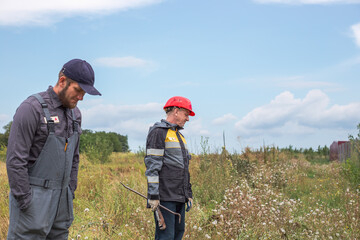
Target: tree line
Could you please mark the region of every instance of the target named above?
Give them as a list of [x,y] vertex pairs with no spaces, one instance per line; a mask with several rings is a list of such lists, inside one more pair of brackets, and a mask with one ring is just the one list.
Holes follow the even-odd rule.
[[[99,162],[103,163],[108,161],[109,157],[112,152],[129,152],[128,137],[127,135],[122,135],[114,132],[110,132],[100,131],[98,132],[87,129],[83,129],[80,137],[80,141],[79,152],[86,155],[87,159],[93,162]],[[8,140],[12,123],[12,121],[3,127],[5,133],[0,133],[0,149],[6,150],[8,144]]]

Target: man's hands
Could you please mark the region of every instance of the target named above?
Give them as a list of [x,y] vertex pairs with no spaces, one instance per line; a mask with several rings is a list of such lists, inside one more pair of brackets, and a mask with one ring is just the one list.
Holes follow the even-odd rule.
[[193,203],[193,199],[192,198],[188,198],[187,206],[186,210],[187,212],[191,210],[190,209],[192,208]]
[[160,203],[160,201],[158,200],[150,200],[149,198],[148,202],[153,212],[154,211],[155,211],[159,205]]

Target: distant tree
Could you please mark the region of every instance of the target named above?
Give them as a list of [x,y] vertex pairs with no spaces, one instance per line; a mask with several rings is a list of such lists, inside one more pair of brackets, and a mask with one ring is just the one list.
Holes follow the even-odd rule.
[[109,133],[102,131],[98,132],[94,132],[91,130],[84,129],[81,136],[80,143],[80,150],[79,148],[80,153],[86,154],[90,161],[95,162],[99,162],[103,163],[108,161],[109,157],[112,152],[129,152],[128,141],[127,137],[114,132],[109,132]]
[[113,144],[113,151],[116,152],[128,152],[129,150],[128,144],[128,140],[127,136],[125,136],[118,134],[114,132],[110,132],[109,131],[108,136],[110,140]]
[[84,153],[88,158],[91,162],[97,162],[104,163],[109,161],[109,157],[112,152],[113,152],[113,145],[106,135],[105,132],[98,132],[94,133],[90,131],[89,130],[86,134],[82,134],[81,136],[80,143],[80,153]]
[[11,120],[8,124],[3,127],[3,129],[6,131],[2,134],[0,134],[0,146],[7,146],[8,144],[8,140],[9,136],[12,123],[12,122]]

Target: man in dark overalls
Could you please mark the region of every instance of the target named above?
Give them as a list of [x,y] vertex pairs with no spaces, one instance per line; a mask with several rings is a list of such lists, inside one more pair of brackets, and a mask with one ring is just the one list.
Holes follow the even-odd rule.
[[7,156],[7,170],[11,192],[9,196],[10,222],[7,239],[68,239],[69,228],[73,220],[73,200],[77,184],[77,179],[79,160],[79,138],[81,131],[81,114],[76,105],[79,100],[83,100],[85,93],[93,95],[101,95],[94,87],[94,72],[90,64],[80,59],[74,59],[65,63],[59,74],[58,81],[54,87],[50,86],[47,91],[32,95],[19,106],[14,116],[8,143]]

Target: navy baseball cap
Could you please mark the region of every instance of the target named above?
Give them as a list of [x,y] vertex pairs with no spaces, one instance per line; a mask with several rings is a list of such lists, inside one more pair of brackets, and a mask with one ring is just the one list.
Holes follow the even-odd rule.
[[94,72],[90,64],[84,60],[78,59],[73,59],[64,64],[64,65],[61,71],[63,72],[65,76],[77,82],[82,89],[87,93],[91,95],[101,95],[101,94],[94,86],[95,79]]

